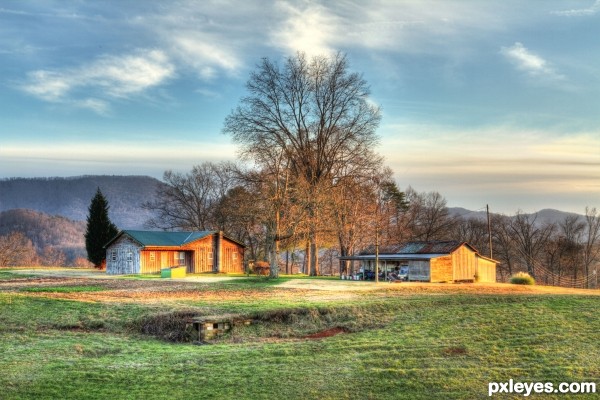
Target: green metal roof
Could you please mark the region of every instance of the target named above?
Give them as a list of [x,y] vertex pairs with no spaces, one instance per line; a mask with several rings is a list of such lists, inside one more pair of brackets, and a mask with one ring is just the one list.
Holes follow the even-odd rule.
[[159,231],[147,231],[125,230],[121,232],[127,235],[144,246],[181,246],[199,239],[201,239],[217,232],[215,231],[171,232]]

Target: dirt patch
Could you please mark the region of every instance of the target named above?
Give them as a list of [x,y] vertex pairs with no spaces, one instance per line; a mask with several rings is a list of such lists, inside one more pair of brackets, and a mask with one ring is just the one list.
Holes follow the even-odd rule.
[[309,335],[308,335],[303,338],[308,339],[318,339],[330,337],[349,332],[347,330],[341,327],[335,327],[326,330]]
[[453,356],[466,355],[468,352],[466,348],[462,346],[451,346],[453,347],[448,347],[444,349],[442,351],[444,355],[449,356]]

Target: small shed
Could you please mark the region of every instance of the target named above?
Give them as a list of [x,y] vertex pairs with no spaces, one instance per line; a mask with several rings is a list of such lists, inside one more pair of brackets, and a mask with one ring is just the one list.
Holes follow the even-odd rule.
[[[499,262],[490,258],[483,256],[472,246],[466,242],[454,241],[414,241],[392,246],[381,246],[378,255],[380,271],[390,271],[397,267],[408,267],[408,281],[444,282],[463,281],[496,282],[496,267]],[[373,246],[355,256],[341,257],[342,260],[359,261],[365,270],[375,270],[375,250]]]
[[123,230],[105,245],[106,251],[106,273],[111,274],[141,274],[160,273],[164,268],[185,266],[187,273],[217,272],[230,273],[244,273],[244,267],[243,262],[245,245],[225,235],[220,231],[201,231],[175,232],[153,231]]

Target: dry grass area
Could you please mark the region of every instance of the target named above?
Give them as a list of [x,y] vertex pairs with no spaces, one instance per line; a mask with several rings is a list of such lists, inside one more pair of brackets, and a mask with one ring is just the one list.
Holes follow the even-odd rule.
[[[95,271],[87,275],[80,271],[74,272],[61,270],[47,271],[23,278],[0,281],[0,291],[17,295],[25,292],[29,296],[90,302],[162,303],[166,301],[183,302],[222,302],[242,300],[247,301],[277,301],[296,300],[331,301],[360,300],[363,296],[386,297],[407,296],[428,294],[435,295],[458,294],[509,295],[521,294],[526,295],[550,294],[548,295],[600,295],[600,291],[544,286],[526,286],[506,284],[485,284],[419,283],[385,283],[359,282],[325,279],[282,279],[280,283],[271,281],[266,285],[263,278],[229,278],[224,279],[210,277],[173,280],[147,279],[123,279],[102,275]],[[77,286],[94,286],[98,290],[90,291],[52,291],[52,287],[74,287]],[[47,291],[34,291],[44,287]],[[252,286],[256,281],[256,289]],[[237,282],[245,283],[238,286]]]

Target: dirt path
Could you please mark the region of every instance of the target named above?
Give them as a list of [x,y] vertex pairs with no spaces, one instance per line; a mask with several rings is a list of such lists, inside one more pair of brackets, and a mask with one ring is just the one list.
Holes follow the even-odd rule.
[[[10,270],[12,273],[26,275],[55,278],[75,278],[98,279],[109,279],[120,280],[127,279],[120,275],[108,275],[105,271],[101,271],[94,269],[68,268],[55,268],[49,269],[26,268]],[[190,276],[185,278],[170,279],[167,281],[178,282],[187,282],[204,283],[226,281],[236,279],[236,277],[220,276],[208,276],[204,277],[200,276]],[[146,281],[158,281],[158,279],[149,279]]]

